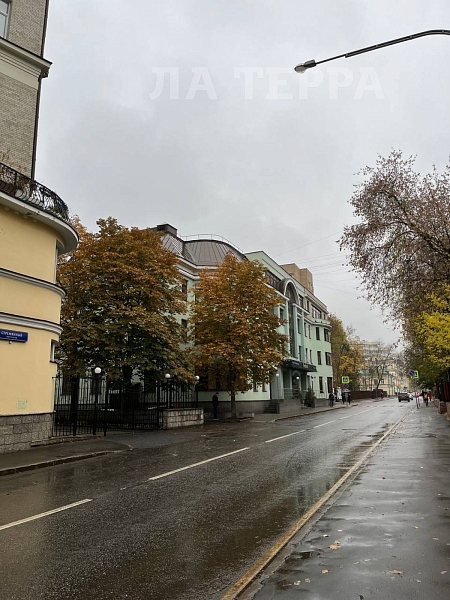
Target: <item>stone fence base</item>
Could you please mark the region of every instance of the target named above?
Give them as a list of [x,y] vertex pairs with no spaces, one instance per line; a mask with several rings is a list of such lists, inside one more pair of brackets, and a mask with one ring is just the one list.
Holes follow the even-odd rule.
[[47,440],[51,437],[53,420],[53,413],[43,413],[41,414],[0,416],[0,453],[29,449],[33,443],[35,443]]
[[197,425],[203,425],[204,421],[204,413],[203,408],[191,408],[187,409],[165,409],[163,412],[163,429],[171,429]]

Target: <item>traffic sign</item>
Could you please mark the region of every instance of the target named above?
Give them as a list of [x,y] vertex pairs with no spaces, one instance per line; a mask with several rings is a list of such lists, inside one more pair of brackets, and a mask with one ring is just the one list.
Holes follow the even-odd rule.
[[412,370],[412,368],[409,372],[410,377],[416,379],[418,379],[419,375],[418,376],[418,371],[416,370]]
[[347,384],[351,381],[350,380],[349,376],[342,376],[342,382],[343,384]]

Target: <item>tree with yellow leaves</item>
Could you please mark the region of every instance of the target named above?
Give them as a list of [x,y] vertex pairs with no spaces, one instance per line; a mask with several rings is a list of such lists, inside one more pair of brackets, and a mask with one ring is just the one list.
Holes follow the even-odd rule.
[[231,401],[231,415],[236,418],[236,394],[251,389],[253,383],[269,383],[271,376],[277,369],[286,354],[288,338],[277,330],[282,323],[274,310],[281,303],[279,295],[267,285],[267,276],[264,266],[257,262],[245,260],[240,261],[229,252],[221,265],[214,270],[203,270],[200,275],[200,280],[195,289],[195,300],[191,305],[191,330],[193,346],[191,351],[198,371],[207,374],[210,389],[224,389],[228,391]]
[[335,315],[330,315],[331,333],[331,348],[333,372],[333,377],[335,384],[339,386],[343,376],[349,376],[351,381],[351,389],[358,389],[359,373],[363,365],[363,359],[362,348],[354,331],[351,327],[344,328],[342,321]]
[[424,311],[415,319],[415,332],[417,335],[418,341],[425,351],[428,359],[432,364],[442,372],[450,368],[450,284],[445,284],[439,288],[439,292],[430,294],[426,299],[430,306],[429,310]]

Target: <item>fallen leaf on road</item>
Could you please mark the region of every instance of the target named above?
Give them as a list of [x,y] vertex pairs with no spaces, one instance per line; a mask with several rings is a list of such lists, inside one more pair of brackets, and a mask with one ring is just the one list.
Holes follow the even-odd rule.
[[301,581],[299,580],[297,581],[295,581],[294,584],[295,585],[297,586],[301,584]]
[[368,562],[372,559],[364,559],[363,558],[364,562]]
[[421,583],[421,580],[416,580],[416,582]]
[[359,564],[359,561],[358,561],[352,564],[356,565]]
[[404,573],[401,571],[397,570],[393,570],[389,572],[392,574],[396,574],[401,575]]
[[416,529],[420,528],[418,526],[414,526],[415,530]]
[[433,540],[437,541],[440,539],[438,538],[432,538]]
[[324,534],[323,537],[329,537],[329,535],[328,534]]
[[338,530],[338,532],[342,532],[344,530]]
[[323,571],[322,569],[322,574],[327,574],[329,571],[325,569]]
[[305,579],[305,583],[310,583],[311,582],[310,579],[306,578],[308,579]]
[[441,571],[441,573],[442,575],[447,573],[446,569],[445,571]]
[[340,548],[340,544],[339,542],[335,542],[335,543],[329,546],[329,548],[333,550],[338,549]]

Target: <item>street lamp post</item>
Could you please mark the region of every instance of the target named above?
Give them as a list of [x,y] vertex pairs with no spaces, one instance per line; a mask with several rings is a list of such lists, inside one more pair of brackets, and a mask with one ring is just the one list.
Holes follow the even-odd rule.
[[197,374],[194,379],[195,379],[194,383],[195,391],[195,406],[198,407],[198,385],[200,378]]
[[172,398],[170,382],[171,375],[167,372],[164,377],[165,377],[166,383],[166,403],[169,405],[166,407],[171,408],[172,400]]
[[96,435],[97,427],[98,403],[100,390],[101,376],[102,371],[100,367],[96,367],[94,370],[95,399],[94,404],[94,418],[93,431],[93,435]]
[[394,39],[367,47],[342,54],[319,61],[311,60],[298,64],[294,69],[297,73],[301,74],[308,70],[308,69],[316,67],[317,65],[332,61],[341,58],[349,58],[361,54],[369,52],[422,37],[433,35],[450,35],[450,30],[440,29],[433,30],[429,30],[403,37]]

